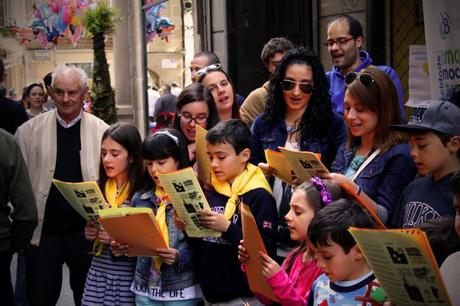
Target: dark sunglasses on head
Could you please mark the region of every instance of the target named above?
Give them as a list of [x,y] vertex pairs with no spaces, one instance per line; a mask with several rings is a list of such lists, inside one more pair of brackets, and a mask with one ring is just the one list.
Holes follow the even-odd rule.
[[297,82],[289,80],[284,80],[280,82],[281,86],[284,91],[289,91],[291,90],[298,84],[301,91],[306,94],[310,94],[313,92],[314,88],[312,84],[310,83],[301,82]]
[[203,68],[197,71],[195,75],[197,82],[201,82],[202,80],[209,72],[214,71],[221,71],[222,69],[222,65],[219,63],[215,64],[213,64]]
[[349,72],[345,77],[344,81],[346,85],[350,85],[351,83],[357,79],[358,79],[363,86],[367,87],[371,85],[374,81],[374,80],[371,74],[365,73]]

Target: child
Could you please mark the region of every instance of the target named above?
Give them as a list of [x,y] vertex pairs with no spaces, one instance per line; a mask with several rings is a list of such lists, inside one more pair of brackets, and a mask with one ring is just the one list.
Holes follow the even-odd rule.
[[255,219],[268,252],[272,257],[275,253],[276,245],[277,213],[275,203],[269,186],[261,170],[248,162],[251,153],[250,149],[251,133],[244,123],[236,119],[220,122],[207,133],[208,151],[212,171],[211,180],[214,190],[207,192],[207,198],[212,210],[199,210],[199,219],[202,224],[213,230],[221,232],[222,236],[218,238],[206,237],[202,239],[200,247],[198,274],[201,287],[207,304],[232,305],[258,304],[249,287],[245,274],[241,271],[238,259],[238,246],[242,236],[240,208],[240,203],[243,202],[249,206]]
[[399,200],[392,223],[395,228],[413,228],[426,221],[448,215],[454,216],[451,204],[453,199],[448,183],[454,172],[460,168],[460,108],[448,101],[427,101],[420,104],[412,113],[408,125],[396,125],[391,128],[409,133],[411,151],[411,155],[415,162],[419,173],[426,176],[413,181],[405,188]]
[[[460,275],[459,271],[460,261],[460,251],[457,251],[446,258],[442,265],[440,269],[445,285],[452,303],[452,305],[460,305],[460,292],[458,289],[458,285],[460,282]],[[455,229],[459,237],[460,235],[460,171],[457,171],[453,176],[449,184],[453,193],[454,197],[453,205],[456,212],[455,217]]]
[[[135,126],[128,124],[116,124],[107,130],[102,137],[99,186],[107,201],[111,207],[119,207],[130,206],[131,197],[140,188],[144,166],[140,153],[141,143],[141,138]],[[82,305],[134,305],[134,296],[130,289],[134,274],[134,270],[136,262],[135,258],[122,257],[114,262],[109,246],[113,240],[102,228],[98,228],[90,220],[85,228],[85,237],[89,240],[97,239],[103,246],[102,252],[98,255],[97,248],[87,275],[82,303]]]
[[319,276],[314,283],[310,293],[307,305],[355,305],[359,302],[354,298],[360,296],[368,297],[366,293],[376,285],[375,276],[367,264],[358,246],[347,229],[352,226],[363,228],[375,228],[374,222],[360,205],[350,200],[341,199],[320,210],[312,220],[308,228],[308,238],[318,266],[326,273]]
[[168,173],[188,167],[190,163],[188,155],[186,139],[178,131],[171,129],[163,129],[145,139],[142,146],[142,156],[146,162],[148,175],[145,179],[144,189],[135,194],[132,201],[134,207],[151,207],[162,230],[163,238],[168,241],[169,249],[158,249],[158,257],[138,257],[136,269],[132,290],[135,294],[136,305],[196,305],[201,299],[201,292],[194,270],[192,251],[183,232],[175,228],[173,222],[173,208],[157,176],[158,173]]
[[[281,305],[286,306],[305,306],[311,287],[314,281],[322,272],[318,267],[313,259],[311,252],[307,245],[307,228],[315,214],[324,207],[335,201],[343,196],[342,190],[336,185],[328,181],[322,181],[319,177],[314,177],[310,182],[306,182],[295,188],[290,201],[290,209],[285,218],[290,232],[290,236],[292,240],[301,242],[300,246],[291,251],[286,258],[281,267],[268,255],[261,253],[260,255],[263,267],[263,273]],[[246,250],[242,242],[239,247],[239,258],[242,263],[246,262],[249,258]],[[268,305],[270,301],[262,297],[258,296],[259,300]]]

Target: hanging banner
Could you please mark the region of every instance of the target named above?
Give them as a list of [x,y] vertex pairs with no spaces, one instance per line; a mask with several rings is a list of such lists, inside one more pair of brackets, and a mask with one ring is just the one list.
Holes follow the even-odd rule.
[[460,83],[460,12],[458,0],[440,0],[436,1],[428,0],[423,0],[423,6],[425,33],[431,85],[431,95],[432,99],[438,99],[445,94],[451,88]]

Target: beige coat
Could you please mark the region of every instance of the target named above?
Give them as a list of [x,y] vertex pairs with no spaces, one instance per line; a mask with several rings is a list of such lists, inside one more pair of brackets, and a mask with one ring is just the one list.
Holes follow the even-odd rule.
[[[40,240],[45,210],[45,206],[52,182],[55,170],[57,149],[56,123],[56,110],[40,114],[40,115],[28,121],[19,127],[15,135],[18,142],[27,165],[38,209],[38,225],[34,232],[31,244],[38,245]],[[83,179],[86,181],[93,181],[98,179],[101,140],[103,134],[108,127],[106,123],[94,116],[85,112],[82,114],[80,130],[81,148],[80,160]]]
[[268,94],[269,83],[268,81],[260,87],[252,91],[248,96],[243,103],[240,108],[240,117],[243,122],[251,129],[252,124],[257,116],[264,112]]

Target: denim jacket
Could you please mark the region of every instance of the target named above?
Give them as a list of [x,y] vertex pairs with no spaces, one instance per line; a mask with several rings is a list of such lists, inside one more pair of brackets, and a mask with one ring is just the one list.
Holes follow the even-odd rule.
[[[403,190],[414,178],[417,171],[414,162],[410,155],[410,149],[408,144],[397,144],[392,146],[389,150],[376,156],[364,169],[358,176],[355,181],[368,196],[387,211],[385,214],[380,216],[383,222],[390,220],[393,212],[400,196]],[[331,172],[341,173],[344,174],[349,166],[355,154],[356,147],[347,148],[344,144],[339,150],[336,158],[331,167]]]
[[[279,151],[278,146],[285,146],[288,135],[286,125],[284,120],[281,120],[274,125],[269,124],[266,119],[267,114],[263,113],[257,117],[252,127],[252,133],[251,158],[250,162],[256,165],[260,162],[266,162],[265,157],[264,150],[268,148],[275,151]],[[308,141],[302,141],[300,145],[300,151],[308,151],[321,154],[321,159],[325,166],[329,168],[336,155],[338,149],[346,140],[346,128],[342,117],[334,113],[333,113],[330,124],[330,127],[327,136],[323,138],[318,138]]]
[[[168,228],[169,240],[169,246],[178,250],[180,254],[179,262],[173,265],[161,264],[161,285],[163,290],[171,291],[186,288],[191,286],[197,284],[198,280],[194,272],[194,266],[193,251],[191,247],[187,242],[185,234],[181,231],[175,228],[173,222],[173,211],[172,206],[170,203],[166,209],[166,220]],[[137,262],[134,279],[135,285],[145,288],[149,287],[150,272],[152,264],[152,257],[147,257],[139,256]],[[156,212],[156,197],[154,191],[152,190],[143,193],[139,192],[133,196],[132,203],[132,207],[146,207],[151,208]]]

